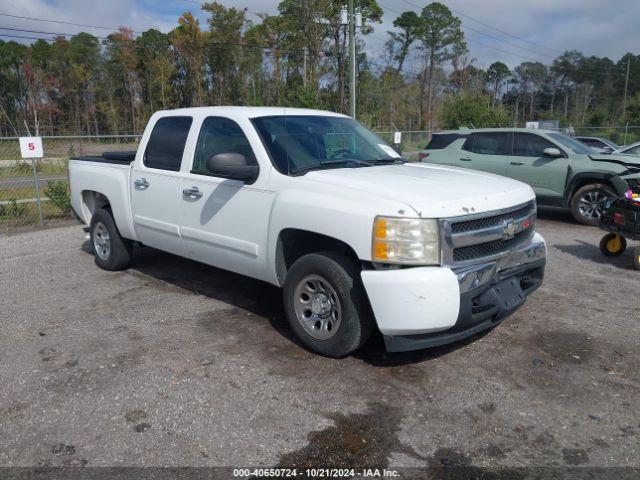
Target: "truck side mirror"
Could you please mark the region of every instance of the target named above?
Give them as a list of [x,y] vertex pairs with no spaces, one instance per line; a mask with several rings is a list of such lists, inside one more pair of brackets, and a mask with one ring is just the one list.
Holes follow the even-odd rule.
[[558,158],[563,156],[563,153],[558,148],[548,147],[550,148],[545,148],[543,151],[544,156],[550,158]]
[[249,165],[247,159],[243,154],[232,152],[226,152],[213,155],[206,162],[206,168],[208,172],[215,176],[242,181],[246,183],[253,183],[257,177],[259,172],[259,165]]

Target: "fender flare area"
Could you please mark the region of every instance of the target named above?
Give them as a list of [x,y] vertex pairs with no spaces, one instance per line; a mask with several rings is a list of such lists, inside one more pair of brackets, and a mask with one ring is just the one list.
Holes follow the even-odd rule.
[[564,197],[564,201],[566,205],[569,205],[574,194],[580,187],[590,183],[605,183],[615,187],[614,181],[613,183],[612,180],[617,174],[601,172],[582,172],[573,176],[565,188]]

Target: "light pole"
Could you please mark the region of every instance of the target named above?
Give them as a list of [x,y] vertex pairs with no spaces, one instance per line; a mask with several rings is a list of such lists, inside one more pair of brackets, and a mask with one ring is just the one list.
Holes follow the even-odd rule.
[[341,25],[347,26],[349,38],[349,71],[350,75],[349,90],[350,115],[356,119],[356,55],[355,40],[356,28],[362,28],[362,14],[359,8],[354,9],[354,0],[349,0],[348,6],[343,6],[341,13]]

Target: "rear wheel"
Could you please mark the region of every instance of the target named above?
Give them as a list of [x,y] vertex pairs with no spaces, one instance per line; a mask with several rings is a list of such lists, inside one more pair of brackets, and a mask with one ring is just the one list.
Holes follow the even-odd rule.
[[602,215],[602,213],[608,201],[618,197],[610,186],[603,184],[589,184],[582,187],[575,192],[571,200],[571,209],[574,219],[580,223],[593,226],[597,226]]
[[99,209],[93,214],[90,225],[90,239],[94,254],[95,262],[99,267],[110,271],[114,271],[126,269],[129,265],[131,261],[132,251],[132,241],[122,238],[109,211],[105,209]]
[[344,256],[329,252],[307,254],[294,262],[288,272],[283,290],[285,313],[291,328],[302,343],[316,352],[326,356],[337,358],[343,357],[356,350],[366,342],[372,330],[372,323],[365,292],[360,279],[360,270],[355,262]]
[[605,256],[612,257],[616,257],[622,255],[625,251],[627,246],[626,239],[619,235],[613,233],[609,233],[602,238],[599,246],[601,251]]

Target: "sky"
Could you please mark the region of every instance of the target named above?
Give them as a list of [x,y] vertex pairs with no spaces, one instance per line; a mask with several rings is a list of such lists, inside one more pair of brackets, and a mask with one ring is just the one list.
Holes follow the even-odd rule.
[[[640,53],[640,29],[637,22],[640,17],[640,2],[625,0],[539,0],[533,1],[511,0],[442,0],[461,19],[470,54],[476,66],[486,68],[497,59],[512,67],[524,61],[540,61],[547,64],[564,51],[575,48],[587,55],[607,56],[615,61],[628,52]],[[34,21],[1,15],[4,14],[108,27],[127,26],[140,31],[153,27],[165,32],[176,26],[178,16],[185,11],[192,11],[201,21],[205,19],[198,0],[110,0],[106,1],[86,0],[0,0],[0,38],[30,43],[29,39],[10,38],[2,35],[34,37],[50,37],[49,35],[12,30],[6,28],[73,34],[85,30],[97,36],[107,36],[108,30],[80,27],[59,23]],[[377,0],[385,12],[382,24],[373,24],[374,32],[363,37],[370,60],[379,62],[383,44],[388,37],[387,31],[394,30],[393,21],[402,11],[417,10],[428,2],[424,0]],[[248,9],[250,19],[258,21],[257,13],[276,14],[278,0],[219,0],[222,5]]]

